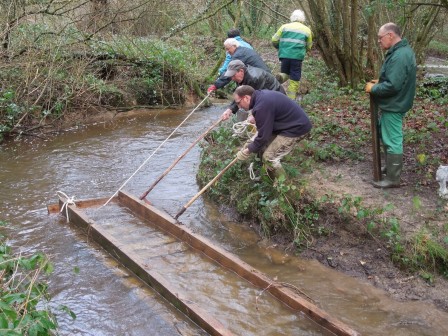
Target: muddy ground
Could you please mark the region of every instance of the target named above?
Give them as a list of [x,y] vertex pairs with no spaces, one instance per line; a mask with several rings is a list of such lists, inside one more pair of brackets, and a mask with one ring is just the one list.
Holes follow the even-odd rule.
[[[310,248],[300,253],[300,257],[316,259],[325,265],[349,275],[366,281],[375,286],[383,289],[396,299],[401,301],[412,300],[419,300],[431,302],[443,311],[448,312],[448,282],[446,278],[434,275],[433,281],[428,281],[417,273],[411,273],[401,270],[392,262],[390,253],[384,240],[377,239],[368,233],[364,225],[339,221],[335,221],[327,224],[330,230],[330,234],[317,239]],[[442,201],[438,196],[438,183],[416,189],[412,174],[407,174],[405,166],[402,178],[402,187],[392,189],[375,189],[370,183],[372,175],[371,162],[362,162],[357,164],[337,164],[325,165],[308,176],[309,186],[317,198],[326,195],[341,199],[345,194],[362,197],[363,204],[372,207],[380,208],[389,204],[393,204],[393,209],[387,212],[386,216],[392,216],[398,218],[402,232],[402,240],[411,236],[425,225],[446,225],[448,221],[448,207],[446,201]],[[414,204],[416,195],[421,203],[417,210]],[[327,210],[335,212],[336,203],[335,208]]]

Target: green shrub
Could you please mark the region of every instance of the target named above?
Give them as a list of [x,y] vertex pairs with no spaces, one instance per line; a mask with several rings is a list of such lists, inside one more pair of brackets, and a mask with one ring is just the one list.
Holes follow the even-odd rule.
[[0,295],[0,333],[3,335],[48,335],[57,330],[57,321],[47,304],[49,302],[48,285],[46,281],[42,280],[43,275],[53,272],[53,267],[45,255],[41,253],[36,253],[30,256],[17,255],[13,253],[10,247],[2,237],[0,244],[0,284],[1,288]]

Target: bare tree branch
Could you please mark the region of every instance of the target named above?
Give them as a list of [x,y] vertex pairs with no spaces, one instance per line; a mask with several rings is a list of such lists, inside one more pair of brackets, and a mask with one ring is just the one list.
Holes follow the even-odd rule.
[[204,10],[200,11],[193,19],[193,20],[189,22],[174,28],[169,34],[161,38],[164,41],[183,30],[209,18],[214,16],[215,15],[222,9],[233,3],[234,0],[228,0],[223,4],[217,8],[211,13],[205,16],[202,16],[210,9],[210,5],[205,7]]

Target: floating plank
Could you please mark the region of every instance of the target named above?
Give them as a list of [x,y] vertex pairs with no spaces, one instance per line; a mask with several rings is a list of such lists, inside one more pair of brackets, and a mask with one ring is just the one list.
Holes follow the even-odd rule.
[[[81,209],[95,207],[100,206],[106,203],[109,199],[110,198],[101,198],[97,199],[90,199],[75,201],[76,207]],[[47,205],[47,208],[48,214],[58,213],[60,211],[61,207],[61,203],[55,203],[57,204],[53,204]],[[115,197],[112,201],[117,201]],[[62,200],[63,205],[66,200]]]

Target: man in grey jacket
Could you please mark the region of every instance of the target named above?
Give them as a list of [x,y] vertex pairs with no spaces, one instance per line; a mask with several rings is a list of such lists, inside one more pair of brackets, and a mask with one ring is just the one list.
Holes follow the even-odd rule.
[[[234,60],[229,63],[228,68],[224,75],[237,83],[238,86],[245,85],[249,85],[255,89],[260,90],[264,89],[276,91],[286,94],[284,88],[272,74],[261,69],[249,65],[245,65],[241,60]],[[239,110],[237,105],[234,100],[224,112],[222,116],[222,120],[227,120],[231,115],[231,113],[235,113]]]
[[[252,49],[247,48],[240,46],[240,43],[234,38],[228,38],[224,43],[225,48],[227,52],[231,55],[231,61],[238,60],[242,61],[244,64],[259,68],[264,70],[270,73],[270,69],[264,62],[258,53]],[[216,90],[221,88],[230,83],[231,79],[224,73],[216,80],[214,84],[209,87],[207,91],[209,93]]]

